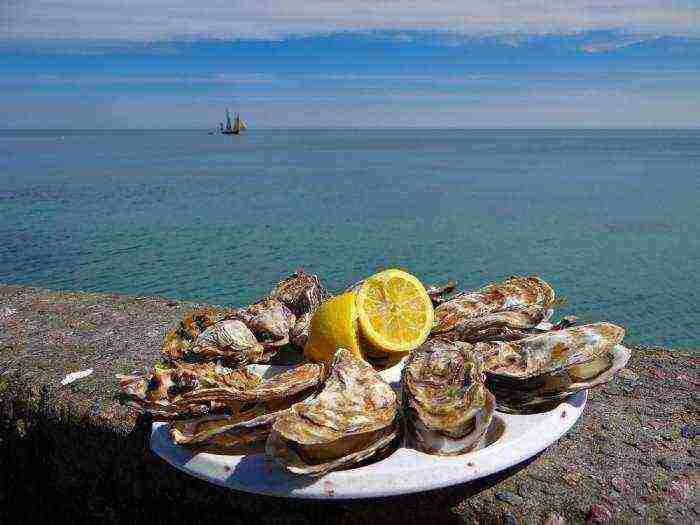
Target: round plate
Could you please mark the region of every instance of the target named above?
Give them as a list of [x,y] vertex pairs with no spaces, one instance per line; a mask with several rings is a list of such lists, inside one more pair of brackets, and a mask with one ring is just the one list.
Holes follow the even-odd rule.
[[[243,455],[224,455],[200,452],[194,453],[185,448],[173,444],[169,438],[167,423],[154,423],[151,435],[151,449],[174,467],[194,476],[221,486],[247,492],[285,497],[317,499],[348,499],[392,496],[441,488],[467,482],[499,472],[530,458],[554,442],[573,426],[582,413],[587,399],[586,390],[570,396],[554,409],[543,413],[522,415],[496,412],[491,426],[480,449],[460,456],[445,457],[429,455],[415,450],[401,447],[383,459],[351,469],[332,472],[320,478],[310,478],[288,474],[268,462],[262,453]],[[381,372],[382,377],[398,389],[403,361],[393,367]],[[263,374],[277,371],[280,367],[255,365],[255,369]]]

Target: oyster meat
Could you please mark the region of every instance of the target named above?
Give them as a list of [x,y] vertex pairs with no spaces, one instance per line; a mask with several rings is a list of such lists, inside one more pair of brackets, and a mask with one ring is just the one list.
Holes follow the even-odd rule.
[[485,388],[483,365],[480,358],[473,353],[471,344],[431,339],[410,354],[402,373],[402,403],[406,428],[406,444],[429,454],[446,455],[463,454],[475,448],[485,434],[491,422],[495,407],[495,397]]
[[329,375],[321,392],[295,405],[276,419],[266,445],[266,455],[287,471],[296,474],[319,476],[336,469],[360,462],[387,448],[400,434],[396,395],[393,390],[370,365],[346,349],[338,349],[334,356]]
[[555,303],[555,292],[549,284],[535,276],[524,277],[520,276],[511,276],[501,282],[489,284],[476,291],[461,292],[438,306],[435,310],[435,316],[436,324],[432,331],[433,335],[448,332],[464,319],[479,317],[496,312],[507,310],[521,309],[531,306],[540,306],[548,310]]
[[607,380],[627,362],[620,357],[628,351],[619,345],[624,337],[624,329],[611,323],[603,322],[551,331],[512,342],[479,342],[473,348],[485,361],[488,388],[497,398],[499,409],[510,411],[535,410],[562,399],[572,393],[598,385]]

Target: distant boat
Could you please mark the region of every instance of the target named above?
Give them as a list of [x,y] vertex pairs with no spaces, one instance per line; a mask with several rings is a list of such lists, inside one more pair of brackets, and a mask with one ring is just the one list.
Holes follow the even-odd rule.
[[247,129],[247,125],[244,120],[240,116],[237,112],[232,126],[229,110],[227,108],[226,113],[226,125],[220,122],[220,131],[222,134],[233,135],[238,135],[243,131]]

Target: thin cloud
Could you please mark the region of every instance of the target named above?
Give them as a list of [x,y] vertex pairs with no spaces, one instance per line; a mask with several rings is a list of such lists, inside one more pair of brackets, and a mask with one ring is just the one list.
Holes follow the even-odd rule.
[[24,40],[41,39],[118,39],[140,41],[165,39],[234,38],[277,38],[285,35],[359,29],[446,29],[464,32],[525,30],[530,31],[561,31],[607,27],[622,27],[634,30],[697,34],[700,30],[700,7],[692,0],[620,0],[614,4],[600,0],[470,0],[454,1],[432,0],[395,0],[390,2],[333,0],[210,0],[204,8],[190,1],[154,0],[29,0],[22,1],[5,0],[0,7],[0,38]]

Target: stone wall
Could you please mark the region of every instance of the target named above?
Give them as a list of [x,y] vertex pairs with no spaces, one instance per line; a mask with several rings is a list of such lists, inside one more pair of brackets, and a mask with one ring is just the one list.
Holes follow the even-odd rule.
[[[444,490],[396,498],[348,502],[316,503],[250,495],[220,488],[181,474],[150,453],[148,443],[149,423],[120,405],[115,396],[117,389],[115,374],[147,371],[157,359],[164,334],[189,309],[200,305],[157,298],[73,292],[57,292],[19,285],[0,285],[0,523],[31,519],[55,520],[62,515],[73,521],[198,523],[374,523],[543,523],[558,516],[572,522],[698,523],[700,516],[697,487],[700,450],[698,439],[698,352],[634,346],[631,364],[612,383],[593,392],[583,417],[566,436],[532,460],[509,471],[481,481]],[[95,373],[66,387],[59,384],[67,373],[90,368]]]

